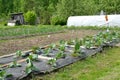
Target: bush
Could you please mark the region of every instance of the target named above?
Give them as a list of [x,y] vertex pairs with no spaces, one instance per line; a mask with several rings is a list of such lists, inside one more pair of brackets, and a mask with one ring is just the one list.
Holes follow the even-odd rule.
[[58,15],[54,16],[52,16],[51,20],[50,20],[52,25],[66,25],[67,19]]
[[35,12],[33,11],[28,11],[28,12],[24,14],[25,20],[26,23],[32,25],[34,25],[36,22],[37,17]]

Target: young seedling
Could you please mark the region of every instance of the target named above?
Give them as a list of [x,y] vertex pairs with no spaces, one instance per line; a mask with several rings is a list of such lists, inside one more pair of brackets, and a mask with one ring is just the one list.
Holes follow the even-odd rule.
[[16,58],[9,66],[10,68],[21,67],[22,65],[18,63],[17,64]]
[[66,42],[68,43],[66,44],[70,45],[74,45],[74,41],[72,40],[70,40]]
[[50,44],[49,48],[51,49],[55,49],[56,45],[57,44]]
[[60,40],[59,44],[60,43],[61,44],[65,44],[65,41],[64,40]]
[[49,60],[48,59],[48,64],[53,65],[51,66],[55,67],[57,66],[56,62],[56,58],[54,58]]
[[42,52],[41,48],[37,47],[33,47],[32,49],[32,53],[35,54],[42,54]]
[[114,31],[111,33],[112,37],[113,40],[117,40],[118,39],[118,35],[120,35],[116,32]]
[[80,42],[78,40],[75,44],[74,51],[74,53],[79,53],[80,51]]
[[74,46],[74,51],[71,55],[74,57],[76,57],[80,56],[81,51],[80,46],[81,46],[80,43],[81,45],[80,41],[76,40],[75,47]]
[[22,57],[22,53],[23,55],[22,51],[18,50],[16,53],[15,57],[18,58]]
[[94,41],[94,46],[97,47],[98,47],[103,44],[103,39],[98,36],[97,35]]
[[32,61],[30,57],[28,57],[26,61],[27,63],[27,65],[25,69],[26,74],[29,74],[33,71],[38,71],[38,69],[34,66]]
[[65,44],[60,44],[59,46],[59,50],[64,52],[65,50]]
[[60,52],[56,54],[56,59],[65,58],[66,57],[66,53],[65,55],[61,50]]
[[7,73],[4,69],[0,69],[0,80],[6,80],[7,77],[11,77],[13,75],[11,74],[7,74]]
[[86,41],[85,43],[85,47],[88,49],[92,48],[91,47],[91,42],[90,41]]
[[46,48],[44,51],[44,55],[47,56],[48,56],[51,50],[51,48]]
[[65,51],[65,47],[66,43],[64,40],[62,40],[58,43],[60,43],[58,49],[59,47],[59,50],[64,52]]
[[34,61],[38,61],[38,54],[34,54],[32,53],[28,56],[30,60]]

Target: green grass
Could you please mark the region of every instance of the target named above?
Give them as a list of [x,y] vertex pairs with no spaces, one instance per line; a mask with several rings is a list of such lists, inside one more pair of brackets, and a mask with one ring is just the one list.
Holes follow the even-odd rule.
[[113,49],[109,48],[111,49],[106,50],[102,53],[101,54],[97,54],[96,56],[92,58],[90,57],[85,60],[81,61],[79,61],[73,64],[59,70],[55,72],[53,72],[50,74],[45,75],[40,77],[41,76],[37,76],[31,79],[32,80],[120,80],[120,75],[119,77],[120,73],[120,48],[111,48]]
[[63,32],[65,28],[61,26],[56,26],[48,25],[44,25],[32,26],[28,26],[22,25],[24,26],[18,26],[12,27],[8,26],[4,27],[5,26],[0,26],[0,39],[10,38],[11,37],[16,37],[14,38],[18,37],[25,36],[40,35],[54,33],[59,32]]
[[73,26],[66,28],[69,30],[83,30],[81,29],[86,30],[105,30],[109,28],[111,30],[120,30],[120,27],[115,26],[113,27],[109,27],[103,26],[99,27],[95,26],[84,26],[78,27]]

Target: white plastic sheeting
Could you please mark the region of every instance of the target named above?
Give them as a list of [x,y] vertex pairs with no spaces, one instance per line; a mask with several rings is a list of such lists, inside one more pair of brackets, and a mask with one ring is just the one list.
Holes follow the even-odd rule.
[[15,23],[7,23],[8,26],[15,26]]
[[96,15],[94,16],[70,16],[67,21],[67,26],[120,26],[120,15],[107,15],[108,17],[108,21],[106,21],[105,15]]

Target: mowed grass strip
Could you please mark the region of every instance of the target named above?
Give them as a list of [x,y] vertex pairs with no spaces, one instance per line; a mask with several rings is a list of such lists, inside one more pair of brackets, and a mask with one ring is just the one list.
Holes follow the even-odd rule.
[[90,57],[85,60],[79,61],[75,63],[65,67],[66,68],[63,68],[55,72],[53,72],[49,74],[43,76],[39,76],[41,75],[32,78],[31,80],[120,80],[120,75],[119,77],[120,73],[120,48],[110,48],[106,50],[102,53],[97,54],[95,57]]
[[39,35],[47,34],[59,32],[64,32],[65,28],[65,27],[60,26],[46,25],[39,25],[33,26],[27,25],[26,27],[26,25],[11,27],[10,26],[4,27],[3,25],[3,28],[0,24],[0,39],[4,39],[14,37],[15,38],[23,36]]
[[109,29],[110,30],[114,30],[119,31],[120,29],[120,27],[118,26],[78,26],[80,27],[70,26],[72,27],[67,27],[68,30],[105,30]]

